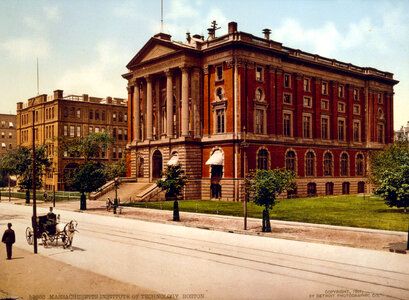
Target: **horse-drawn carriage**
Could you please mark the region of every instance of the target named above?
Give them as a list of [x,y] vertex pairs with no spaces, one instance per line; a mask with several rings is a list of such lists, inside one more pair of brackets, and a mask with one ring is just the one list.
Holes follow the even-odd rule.
[[[37,228],[36,237],[42,239],[43,246],[46,247],[50,245],[55,241],[58,246],[58,238],[62,241],[64,248],[71,247],[75,231],[78,224],[76,220],[72,220],[66,224],[62,224],[57,222],[57,218],[50,217],[50,214],[45,215],[37,217]],[[26,238],[29,245],[32,245],[34,240],[34,231],[31,227],[27,227],[26,232]]]

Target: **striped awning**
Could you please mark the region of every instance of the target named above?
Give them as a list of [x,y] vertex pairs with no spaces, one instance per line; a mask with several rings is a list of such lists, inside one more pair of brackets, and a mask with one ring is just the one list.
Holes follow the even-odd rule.
[[223,153],[219,150],[215,150],[217,151],[214,151],[210,158],[207,160],[205,164],[208,165],[223,165],[224,163],[224,157]]

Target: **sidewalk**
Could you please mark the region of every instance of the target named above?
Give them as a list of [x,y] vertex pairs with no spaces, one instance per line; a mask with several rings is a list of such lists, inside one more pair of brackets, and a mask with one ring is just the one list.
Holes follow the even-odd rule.
[[[180,212],[180,222],[172,222],[173,212],[171,211],[147,209],[143,208],[122,207],[122,213],[114,215],[112,211],[106,212],[104,201],[93,200],[95,201],[87,201],[87,210],[82,212],[91,214],[110,215],[122,218],[129,218],[153,222],[157,222],[183,226],[187,226],[211,230],[216,230],[240,234],[245,234],[294,240],[329,244],[359,248],[388,251],[400,253],[406,253],[407,233],[401,232],[366,229],[303,223],[271,220],[272,233],[262,233],[261,219],[247,218],[247,230],[244,230],[244,222],[242,217],[237,217]],[[56,202],[55,212],[59,214],[59,210],[79,211],[79,201]],[[12,203],[24,205],[24,199],[11,199]],[[53,205],[50,202],[38,202],[37,206],[46,207]]]

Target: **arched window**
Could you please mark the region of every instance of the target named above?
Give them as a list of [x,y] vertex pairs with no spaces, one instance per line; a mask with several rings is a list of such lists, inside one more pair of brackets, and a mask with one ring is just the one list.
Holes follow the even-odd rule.
[[314,196],[316,196],[316,183],[308,183],[307,186],[307,195],[311,197]]
[[332,182],[327,182],[326,185],[326,195],[333,195],[333,191],[334,185]]
[[313,152],[312,151],[308,151],[310,152],[307,152],[305,162],[305,176],[314,176],[314,170],[315,160],[315,156]]
[[255,97],[256,101],[262,101],[263,99],[263,92],[261,88],[257,88],[256,90]]
[[348,155],[346,153],[342,153],[340,159],[340,176],[347,176],[348,174]]
[[364,159],[362,154],[360,152],[356,157],[356,175],[359,176],[363,176],[364,174]]
[[260,149],[257,154],[257,169],[268,170],[268,151],[265,149]]
[[324,156],[324,176],[332,176],[332,154],[330,152],[326,152]]
[[296,170],[295,152],[293,151],[287,151],[285,159],[285,163],[286,169],[287,170],[295,172]]

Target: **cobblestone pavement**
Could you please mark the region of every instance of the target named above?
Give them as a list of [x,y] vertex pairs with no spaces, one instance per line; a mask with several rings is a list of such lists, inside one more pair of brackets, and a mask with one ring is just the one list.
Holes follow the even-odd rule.
[[[82,212],[91,214],[110,215],[121,218],[130,218],[152,222],[166,223],[175,225],[195,227],[204,229],[225,231],[240,234],[260,235],[261,236],[295,240],[330,244],[369,249],[406,253],[407,233],[401,232],[375,230],[335,226],[271,220],[272,233],[263,233],[261,229],[261,219],[247,218],[247,230],[244,230],[244,222],[242,217],[237,217],[180,212],[181,222],[172,222],[172,211],[158,210],[140,208],[122,207],[121,214],[114,215],[112,211],[106,211],[104,201],[93,200],[95,201],[87,201],[87,210]],[[60,210],[79,211],[79,201],[56,202],[55,212],[63,214]],[[17,204],[25,205],[23,199],[12,199],[11,201]],[[50,202],[39,202],[38,205],[44,207],[50,206]]]

